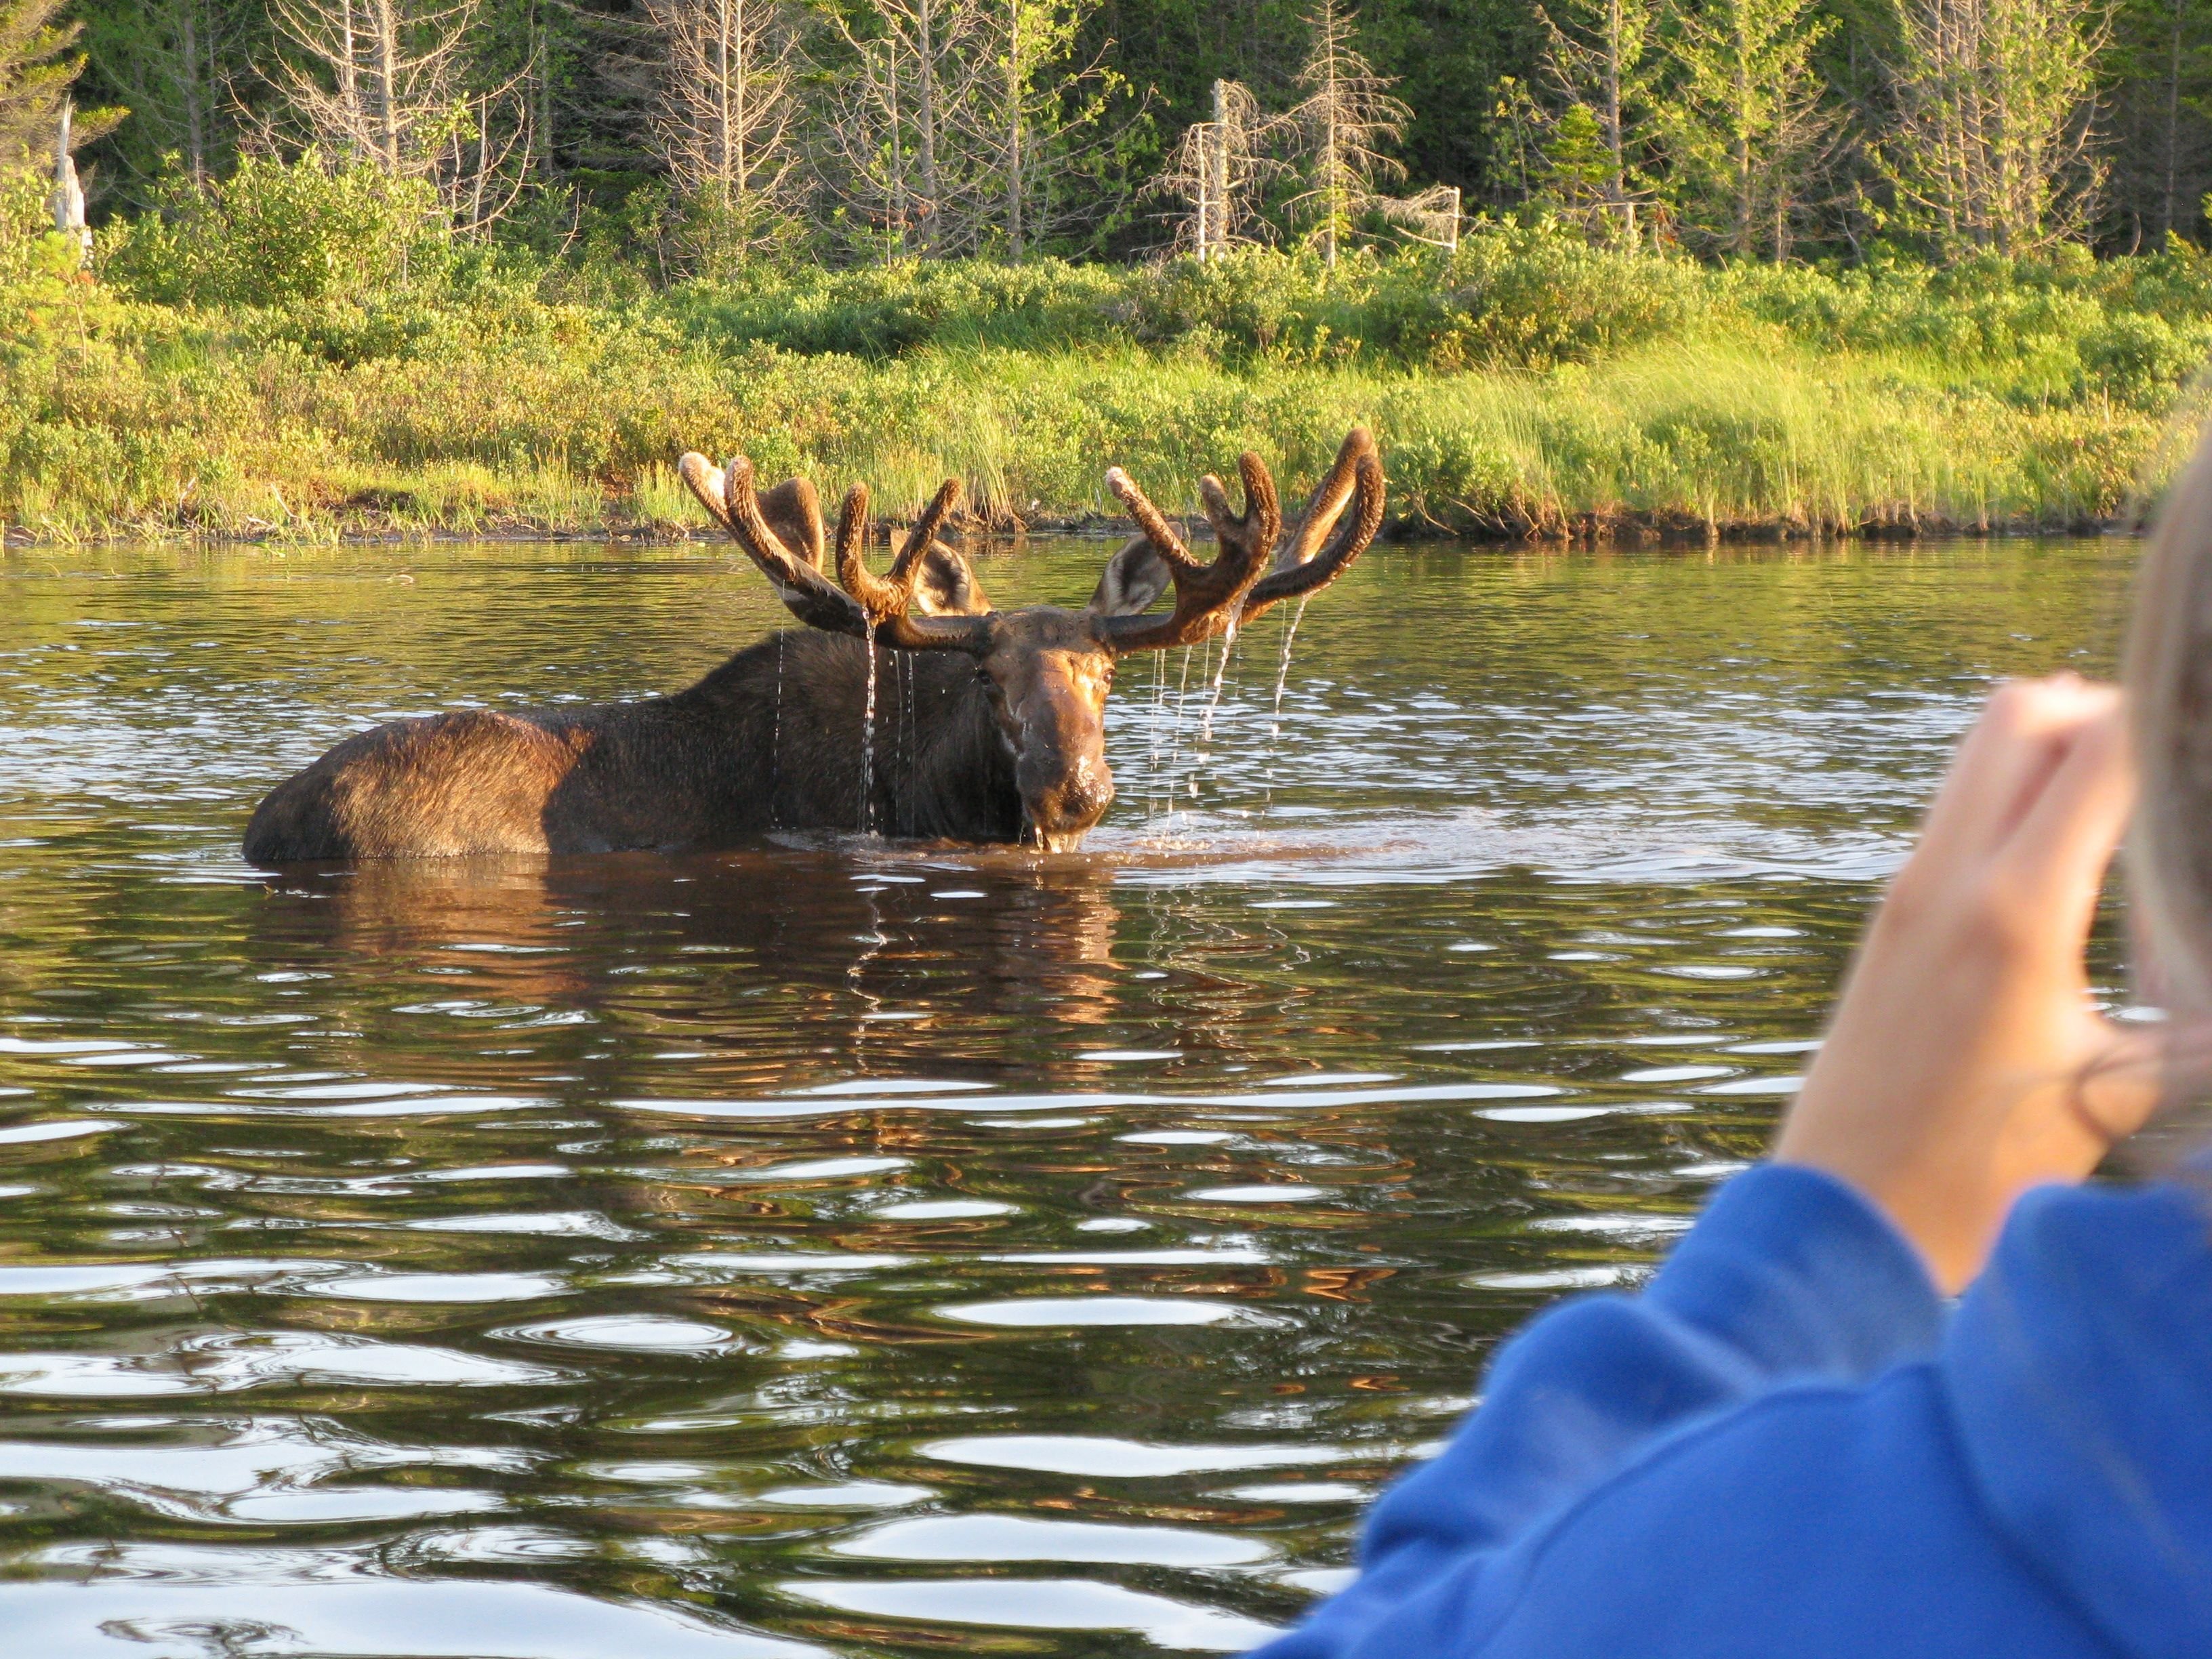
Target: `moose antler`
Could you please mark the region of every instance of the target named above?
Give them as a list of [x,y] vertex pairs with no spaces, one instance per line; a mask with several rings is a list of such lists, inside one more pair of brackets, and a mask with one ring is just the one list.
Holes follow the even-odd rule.
[[855,484],[848,493],[842,507],[836,545],[838,577],[843,587],[878,618],[906,615],[914,598],[915,578],[923,559],[936,543],[938,533],[957,505],[962,491],[958,478],[947,479],[910,530],[886,577],[878,580],[868,571],[862,558],[866,539],[866,486]]
[[[909,615],[916,572],[959,497],[957,480],[947,481],[911,532],[886,580],[868,574],[860,556],[866,528],[866,490],[855,485],[842,502],[836,539],[837,568],[843,588],[832,582],[821,568],[826,541],[817,495],[809,482],[795,477],[763,495],[756,493],[753,465],[742,455],[719,469],[696,451],[681,457],[678,471],[694,494],[738,542],[795,617],[813,628],[880,640],[894,648],[981,650],[986,643],[988,627],[979,617]],[[789,532],[805,550],[805,556],[793,553],[779,531]]]
[[1238,459],[1246,505],[1243,513],[1232,514],[1221,480],[1209,474],[1200,482],[1200,495],[1220,550],[1212,564],[1200,565],[1158,509],[1120,467],[1109,469],[1107,481],[1167,568],[1176,592],[1173,609],[1167,616],[1122,615],[1101,617],[1097,623],[1106,643],[1118,653],[1192,644],[1237,625],[1244,612],[1244,602],[1266,569],[1281,531],[1281,514],[1273,480],[1258,455],[1247,452]]
[[[1356,427],[1347,435],[1328,474],[1315,489],[1303,514],[1275,556],[1271,571],[1253,586],[1244,602],[1242,617],[1247,623],[1283,599],[1304,597],[1334,580],[1371,543],[1384,520],[1385,475],[1370,432]],[[1345,509],[1356,495],[1358,508],[1349,520],[1342,520]]]

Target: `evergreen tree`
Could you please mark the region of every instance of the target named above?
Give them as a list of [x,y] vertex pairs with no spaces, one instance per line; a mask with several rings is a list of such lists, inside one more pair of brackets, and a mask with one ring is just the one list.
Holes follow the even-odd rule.
[[[57,21],[64,0],[0,0],[0,165],[21,165],[52,155],[61,103],[84,66],[84,58],[71,50],[82,31],[79,23]],[[91,142],[119,123],[124,112],[113,110],[77,115],[72,148]]]
[[1896,0],[1898,45],[1890,69],[1895,111],[1874,149],[1893,196],[1897,222],[1944,252],[2031,252],[2080,231],[2100,173],[2092,158],[2094,105],[2100,57],[2110,30],[2097,0]]
[[1402,177],[1406,169],[1383,149],[1401,138],[1412,111],[1390,93],[1391,80],[1378,74],[1353,43],[1354,15],[1341,0],[1316,0],[1308,15],[1310,42],[1297,80],[1305,96],[1286,118],[1285,129],[1297,137],[1304,162],[1305,190],[1290,204],[1310,221],[1310,235],[1331,268],[1357,217],[1382,199],[1376,185],[1382,177]]
[[1595,197],[1593,217],[1632,242],[1639,238],[1638,206],[1651,193],[1644,167],[1651,145],[1650,106],[1655,65],[1648,62],[1657,0],[1555,0],[1558,11],[1537,8],[1550,35],[1546,66],[1566,104],[1549,154],[1554,177],[1569,184],[1572,200],[1586,190]]
[[1822,158],[1836,127],[1813,56],[1835,24],[1812,15],[1814,0],[1705,0],[1674,12],[1668,40],[1675,75],[1672,95],[1660,106],[1659,119],[1672,172],[1670,193],[1687,220],[1710,245],[1741,258],[1766,250],[1778,258],[1787,258],[1808,176]]
[[2172,234],[2195,235],[2204,228],[2198,204],[2212,179],[2212,0],[2130,0],[2116,12],[2112,62],[2115,82],[2106,128],[2108,155],[2112,165],[2115,228],[2124,226],[2124,246],[2155,244]]
[[161,175],[173,160],[196,189],[203,187],[234,153],[239,81],[249,52],[248,40],[265,26],[258,12],[235,0],[139,0],[138,3],[87,8],[85,40],[93,71],[102,88],[126,103],[131,116],[118,136],[115,151],[133,179],[143,185]]

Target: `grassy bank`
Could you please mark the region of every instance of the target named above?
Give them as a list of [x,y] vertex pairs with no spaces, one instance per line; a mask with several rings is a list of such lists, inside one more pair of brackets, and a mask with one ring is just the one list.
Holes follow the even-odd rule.
[[1070,521],[1107,512],[1102,471],[1117,461],[1169,500],[1250,446],[1295,479],[1311,477],[1350,422],[1371,422],[1387,448],[1394,512],[1407,526],[1534,536],[1612,526],[1699,531],[2057,526],[2110,520],[2130,512],[2185,380],[2212,341],[2212,262],[2195,254],[1881,272],[1711,268],[1659,256],[1604,254],[1546,232],[1498,232],[1460,254],[1352,261],[1333,275],[1279,255],[1143,271],[1072,266],[895,268],[623,293],[561,272],[454,260],[431,276],[255,303],[213,303],[133,271],[127,238],[99,282],[70,281],[26,242],[0,285],[0,517],[19,538],[190,533],[325,538],[345,533],[653,531],[704,522],[673,482],[682,449],[748,450],[768,473],[867,479],[892,508],[957,472],[993,521]]

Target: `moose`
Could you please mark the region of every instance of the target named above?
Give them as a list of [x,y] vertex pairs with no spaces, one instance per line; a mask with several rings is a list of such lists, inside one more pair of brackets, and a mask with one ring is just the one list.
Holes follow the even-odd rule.
[[[634,702],[509,713],[477,709],[395,721],[349,738],[271,791],[250,818],[243,855],[264,868],[308,861],[726,848],[777,829],[876,829],[915,837],[1073,850],[1115,798],[1103,744],[1104,709],[1119,658],[1204,641],[1333,582],[1372,541],[1384,518],[1383,468],[1368,431],[1354,428],[1297,519],[1286,526],[1273,478],[1256,454],[1241,456],[1242,511],[1211,474],[1199,486],[1218,551],[1202,563],[1125,471],[1110,468],[1106,481],[1139,528],[1109,562],[1087,605],[994,610],[964,556],[938,538],[960,498],[957,479],[943,485],[905,537],[884,576],[867,569],[868,491],[857,484],[844,496],[832,543],[811,483],[795,477],[761,492],[744,456],[719,467],[695,452],[681,458],[680,475],[807,629],[781,631],[738,653],[686,690]],[[1170,609],[1151,609],[1172,587]]]

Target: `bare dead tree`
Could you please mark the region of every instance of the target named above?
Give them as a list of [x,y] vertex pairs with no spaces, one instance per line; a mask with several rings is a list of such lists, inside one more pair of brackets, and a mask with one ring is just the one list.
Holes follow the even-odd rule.
[[2080,230],[2101,173],[2091,151],[2097,64],[2110,33],[2109,16],[2094,0],[1895,0],[1900,53],[1889,69],[1897,112],[1875,155],[1907,219],[1946,248],[2029,252]]
[[1212,88],[1212,119],[1188,126],[1164,168],[1146,191],[1182,204],[1171,216],[1171,250],[1190,252],[1202,262],[1219,258],[1231,247],[1263,240],[1267,227],[1261,210],[1262,185],[1285,169],[1271,151],[1282,118],[1266,115],[1250,90],[1235,81],[1216,80]]
[[643,0],[662,53],[658,93],[651,123],[655,148],[681,192],[717,216],[717,236],[750,247],[772,230],[776,216],[793,204],[798,182],[794,140],[797,34],[794,18],[781,0]]
[[391,175],[429,179],[461,228],[480,228],[501,216],[518,195],[530,153],[527,102],[517,94],[528,70],[495,87],[475,86],[471,47],[481,0],[271,0],[270,17],[292,51],[271,77],[292,116],[314,142],[337,155],[373,166]]
[[1040,240],[1098,213],[1102,204],[1079,181],[1118,136],[1111,108],[1123,84],[1104,64],[1104,47],[1086,62],[1076,58],[1082,29],[1097,0],[866,0],[863,10],[833,21],[839,58],[821,66],[828,88],[818,127],[817,171],[825,190],[890,251],[933,257],[998,250],[1018,262]]
[[1306,96],[1287,116],[1284,131],[1298,137],[1307,188],[1291,201],[1292,210],[1312,216],[1311,234],[1332,268],[1358,215],[1380,201],[1379,179],[1402,178],[1405,169],[1383,148],[1398,141],[1413,111],[1389,91],[1395,79],[1379,75],[1352,41],[1355,17],[1341,0],[1315,0],[1306,20],[1312,33],[1308,54],[1297,78]]
[[61,102],[54,153],[53,183],[49,202],[57,233],[76,246],[79,263],[90,259],[93,236],[87,224],[85,198],[72,153],[71,136],[73,101],[65,96]]
[[988,64],[976,46],[984,28],[983,0],[868,0],[857,21],[839,15],[833,24],[850,60],[832,76],[823,112],[822,171],[830,191],[898,252],[933,256],[955,252],[977,222],[977,202],[990,198],[993,168],[960,137],[976,125],[972,114]]
[[1370,204],[1380,216],[1405,230],[1412,240],[1455,252],[1464,217],[1461,186],[1437,185],[1408,198],[1376,198]]

